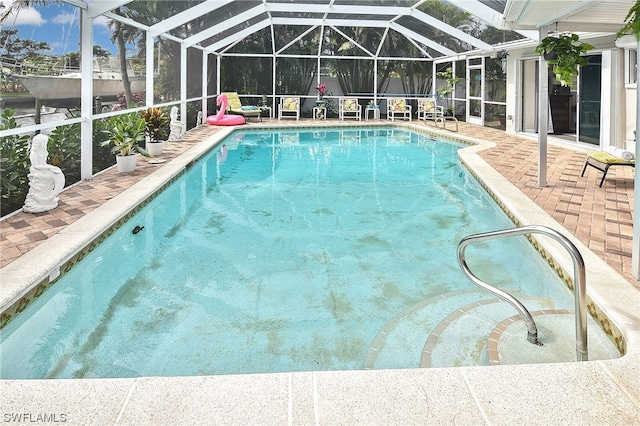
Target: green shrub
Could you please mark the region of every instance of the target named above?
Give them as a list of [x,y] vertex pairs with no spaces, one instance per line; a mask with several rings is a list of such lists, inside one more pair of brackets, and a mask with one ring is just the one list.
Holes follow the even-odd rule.
[[[5,215],[21,208],[24,203],[29,188],[27,174],[28,176],[30,166],[29,153],[29,143],[30,137],[27,135],[14,135],[0,138],[0,154],[1,158],[0,165],[1,199],[1,214]],[[5,109],[0,116],[0,130],[6,130],[15,129],[20,127],[15,120],[15,110]]]
[[[29,189],[28,175],[31,163],[29,158],[31,137],[25,134],[4,137],[0,138],[1,160],[0,168],[1,198],[2,202],[0,212],[2,216],[12,213],[22,207]],[[49,136],[47,148],[49,153],[47,162],[60,168],[65,176],[65,185],[69,186],[81,180],[81,127],[80,122],[56,127]],[[118,117],[112,117],[105,120],[94,120],[92,143],[93,159],[93,174],[97,173],[115,164],[115,159],[109,147],[102,147],[101,143],[109,139],[107,130]],[[15,111],[7,109],[0,116],[0,130],[20,128],[15,119]]]
[[92,143],[93,149],[93,172],[94,174],[114,165],[116,160],[114,155],[112,154],[109,146],[102,146],[102,143],[109,138],[109,133],[107,129],[111,127],[111,121],[115,119],[115,117],[110,117],[109,119],[95,120],[93,124],[93,139]]
[[[60,167],[65,175],[66,185],[70,185],[79,181],[81,177],[81,126],[79,122],[74,124],[64,125],[56,127],[51,133],[49,137],[48,147],[50,163],[55,166]],[[105,120],[96,120],[93,122],[92,145],[92,154],[93,162],[92,173],[97,173],[115,164],[115,160],[108,147],[102,147],[101,143],[108,139],[108,133],[106,130],[115,117]]]
[[80,123],[73,123],[75,124],[64,125],[56,127],[50,134],[47,147],[49,154],[49,163],[60,168],[65,176],[65,182],[67,186],[79,181],[80,179],[80,140]]

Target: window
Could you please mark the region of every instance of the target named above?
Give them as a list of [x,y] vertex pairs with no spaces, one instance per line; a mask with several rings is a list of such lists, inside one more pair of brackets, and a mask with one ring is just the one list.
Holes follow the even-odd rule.
[[630,85],[636,85],[637,81],[637,50],[631,49],[625,49],[625,84]]

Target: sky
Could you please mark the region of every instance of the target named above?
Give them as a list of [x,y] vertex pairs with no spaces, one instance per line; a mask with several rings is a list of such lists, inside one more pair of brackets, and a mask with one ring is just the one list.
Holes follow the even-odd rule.
[[[19,37],[39,41],[45,41],[51,46],[52,50],[41,53],[50,54],[62,54],[79,51],[79,11],[76,7],[62,3],[46,7],[29,8],[20,10],[17,16],[11,15],[1,24],[3,28],[16,28],[19,32]],[[116,55],[117,49],[109,40],[111,31],[107,27],[108,20],[101,16],[94,20],[94,45],[98,45]],[[0,0],[5,7],[11,4],[15,0]],[[0,57],[2,54],[2,46],[0,46]]]

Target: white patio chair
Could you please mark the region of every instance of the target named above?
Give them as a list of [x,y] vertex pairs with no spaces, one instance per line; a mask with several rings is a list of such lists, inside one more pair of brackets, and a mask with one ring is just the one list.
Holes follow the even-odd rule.
[[431,120],[436,121],[445,115],[444,114],[443,107],[437,105],[435,98],[427,98],[423,99],[418,99],[418,119],[425,120]]
[[401,98],[389,98],[387,101],[387,118],[393,121],[397,115],[402,118],[407,119],[407,117],[410,122],[412,118],[412,106],[408,105],[405,99]]
[[358,120],[361,121],[362,106],[358,102],[357,98],[339,98],[339,118],[343,121],[345,117],[349,115]]
[[278,110],[278,119],[287,118],[294,118],[299,121],[300,113],[300,97],[284,97],[280,98],[280,102]]

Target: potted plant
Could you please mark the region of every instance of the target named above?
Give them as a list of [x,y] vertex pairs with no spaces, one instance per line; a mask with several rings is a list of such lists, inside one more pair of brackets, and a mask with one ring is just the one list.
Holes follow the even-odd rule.
[[453,116],[454,109],[452,105],[452,96],[451,96],[455,89],[455,85],[463,83],[463,79],[459,77],[454,77],[453,73],[453,69],[450,67],[445,70],[436,74],[439,78],[443,79],[445,84],[437,89],[437,94],[446,100],[445,114],[449,116]]
[[101,146],[113,145],[111,152],[116,155],[116,160],[119,172],[130,172],[135,170],[136,164],[137,154],[141,154],[148,157],[151,155],[139,145],[144,140],[146,123],[144,119],[137,114],[125,114],[111,119],[107,130],[109,134],[109,139],[101,143]]
[[326,83],[320,83],[316,88],[318,94],[318,98],[316,102],[317,105],[320,106],[324,104],[325,102],[323,99],[326,93],[328,87]]
[[579,37],[577,34],[563,35],[556,36],[551,36],[544,38],[536,48],[536,53],[543,56],[548,63],[553,66],[552,71],[555,75],[556,80],[563,86],[572,87],[573,83],[573,77],[578,76],[578,66],[583,66],[587,64],[587,60],[583,55],[594,47],[590,44],[579,41]]
[[164,144],[169,132],[169,117],[160,108],[154,107],[150,107],[145,110],[142,110],[140,113],[145,122],[145,134],[147,138],[146,149],[152,157],[158,156],[162,154]]

